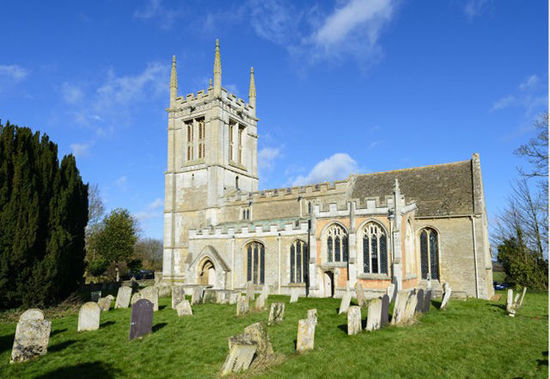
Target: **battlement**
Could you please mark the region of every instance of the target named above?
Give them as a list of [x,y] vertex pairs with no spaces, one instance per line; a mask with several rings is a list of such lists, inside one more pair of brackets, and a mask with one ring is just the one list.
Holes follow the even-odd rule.
[[309,226],[308,220],[298,218],[294,220],[281,220],[284,222],[276,223],[273,220],[259,221],[248,224],[238,223],[229,223],[214,227],[198,229],[189,229],[189,239],[214,238],[231,238],[236,237],[241,238],[286,235],[296,235],[307,234]]
[[[214,100],[214,92],[212,87],[206,90],[199,90],[196,94],[192,92],[187,94],[185,97],[181,96],[175,98],[176,103],[175,110],[179,110],[191,107],[196,107],[207,103]],[[250,104],[246,103],[242,98],[238,98],[235,94],[231,93],[226,89],[222,87],[221,92],[221,101],[233,109],[244,113],[248,116],[254,118],[253,109]]]

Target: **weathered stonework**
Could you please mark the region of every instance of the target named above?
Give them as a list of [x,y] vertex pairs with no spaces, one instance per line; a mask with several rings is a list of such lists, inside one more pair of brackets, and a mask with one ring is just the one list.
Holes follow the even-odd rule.
[[100,319],[100,315],[101,311],[99,305],[95,302],[87,302],[81,306],[79,311],[78,324],[78,331],[91,331],[99,329]]
[[132,293],[132,288],[123,286],[118,289],[118,291],[116,299],[115,308],[127,308],[129,307]]
[[285,309],[285,303],[272,303],[271,306],[268,321],[268,325],[272,325],[283,321]]
[[299,320],[296,347],[297,352],[304,352],[308,350],[313,350],[314,346],[315,328],[316,324],[313,320],[307,319]]
[[22,314],[17,324],[10,363],[18,362],[22,362],[47,353],[47,348],[49,340],[51,328],[51,322],[44,319],[42,311],[35,309],[31,309]]
[[350,306],[348,310],[347,317],[347,331],[348,335],[354,335],[358,333],[362,330],[361,311],[361,307],[357,306]]

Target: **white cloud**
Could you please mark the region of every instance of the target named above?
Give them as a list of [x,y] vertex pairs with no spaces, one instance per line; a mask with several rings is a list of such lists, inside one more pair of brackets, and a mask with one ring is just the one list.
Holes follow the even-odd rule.
[[464,8],[463,10],[468,19],[471,20],[476,17],[481,15],[489,8],[490,2],[487,0],[469,0],[464,4]]
[[516,99],[513,95],[509,95],[498,100],[494,103],[491,109],[491,111],[500,110],[505,108],[516,103]]
[[251,14],[250,20],[253,28],[257,35],[274,43],[282,45],[290,43],[294,43],[299,34],[298,30],[299,22],[302,17],[302,13],[295,9],[292,4],[286,5],[280,0],[253,0],[249,3]]
[[127,177],[125,176],[121,176],[115,181],[115,185],[122,191],[126,191],[127,187]]
[[0,76],[6,77],[13,80],[21,80],[25,78],[28,74],[28,71],[22,67],[18,65],[0,65]]
[[519,85],[519,89],[523,91],[527,91],[536,89],[538,85],[539,81],[539,79],[537,75],[531,75],[523,82]]
[[516,93],[505,96],[496,101],[491,107],[490,111],[497,111],[512,107],[519,107],[525,109],[525,115],[528,119],[532,119],[536,114],[545,110],[547,106],[548,98],[547,90],[545,86],[541,85],[538,75],[530,75],[522,82],[517,87]]
[[164,201],[160,198],[156,198],[153,202],[149,203],[145,209],[136,213],[135,212],[135,216],[139,221],[143,221],[162,217],[162,210],[164,205]]
[[79,102],[83,97],[84,94],[82,89],[76,85],[65,82],[64,82],[61,87],[61,92],[64,99],[67,103],[71,104],[75,104]]
[[151,210],[159,209],[160,208],[164,206],[164,202],[163,199],[159,198],[156,198],[154,201],[149,204],[147,208]]
[[82,157],[88,155],[90,146],[90,144],[85,144],[75,143],[70,145],[71,150],[74,156],[78,158],[78,157]]
[[305,176],[299,176],[293,181],[292,185],[304,185],[344,179],[353,173],[357,173],[359,169],[357,162],[346,153],[336,153],[330,157],[316,164],[312,170]]
[[267,170],[272,168],[275,160],[279,157],[281,153],[280,148],[276,147],[266,147],[261,149],[258,153],[258,164],[260,170]]
[[158,19],[161,28],[166,29],[170,29],[173,25],[175,21],[179,18],[184,16],[184,12],[180,9],[171,9],[167,8],[162,4],[162,0],[148,0],[146,4],[143,8],[137,9],[133,13],[134,18],[145,20]]

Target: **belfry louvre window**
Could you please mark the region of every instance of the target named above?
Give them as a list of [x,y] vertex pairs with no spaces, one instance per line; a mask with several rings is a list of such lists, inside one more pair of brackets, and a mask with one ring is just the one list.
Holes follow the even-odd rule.
[[230,122],[229,127],[229,160],[232,161],[234,160],[234,135],[235,123],[231,122]]
[[242,154],[243,146],[242,148],[243,142],[243,134],[244,128],[240,126],[239,125],[238,134],[238,163],[241,164],[242,164],[243,159]]
[[246,245],[246,253],[247,261],[246,259],[247,282],[252,282],[255,284],[264,284],[265,275],[264,271],[265,259],[265,248],[263,244],[259,242],[254,241]]
[[187,160],[193,160],[193,121],[189,121],[184,124],[186,124],[187,136]]
[[429,278],[439,280],[439,263],[438,240],[438,233],[434,229],[426,228],[421,231],[419,236],[420,242],[421,270],[423,279]]
[[198,126],[198,145],[199,149],[198,154],[198,158],[201,159],[205,157],[205,120],[202,118],[197,120]]
[[387,235],[381,226],[373,222],[369,222],[362,230],[363,258],[363,273],[387,274],[388,272]]
[[300,283],[306,281],[307,273],[307,265],[309,257],[307,244],[303,241],[299,240],[295,240],[290,247],[290,283]]
[[334,224],[328,228],[327,233],[326,239],[327,253],[327,258],[328,262],[348,262],[348,238],[347,233],[344,228],[337,224]]

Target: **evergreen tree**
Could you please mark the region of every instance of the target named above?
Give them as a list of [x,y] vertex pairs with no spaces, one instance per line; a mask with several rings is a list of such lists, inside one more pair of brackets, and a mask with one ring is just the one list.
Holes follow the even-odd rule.
[[84,266],[84,231],[87,221],[87,186],[82,181],[73,155],[64,156],[60,165],[57,156],[57,145],[49,140],[48,136],[34,133],[28,128],[21,128],[7,122],[4,126],[0,124],[0,307],[4,308],[22,305],[29,306],[41,306],[58,302],[75,290],[81,280]]

